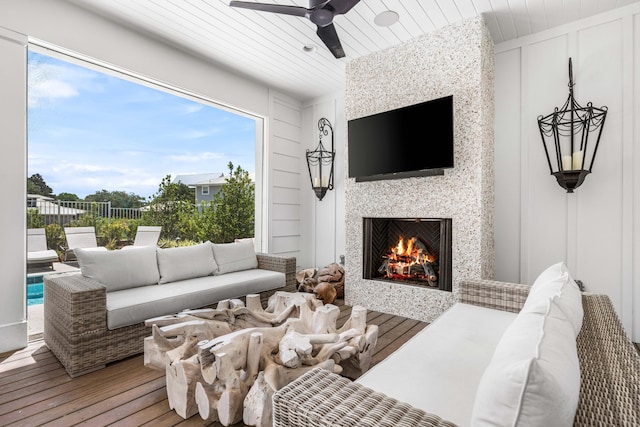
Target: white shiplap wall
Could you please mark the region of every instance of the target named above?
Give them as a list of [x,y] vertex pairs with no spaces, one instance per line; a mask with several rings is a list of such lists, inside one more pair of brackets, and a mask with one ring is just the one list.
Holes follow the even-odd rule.
[[[586,19],[549,31],[496,45],[496,139],[495,143],[496,197],[496,275],[499,280],[531,283],[543,269],[555,262],[565,261],[574,277],[583,281],[587,291],[609,295],[628,332],[637,343],[640,339],[640,170],[640,123],[637,119],[640,110],[640,7],[635,5]],[[563,104],[568,95],[568,57],[573,59],[575,99],[583,105],[590,101],[596,106],[607,106],[609,110],[593,171],[574,194],[566,194],[549,172],[536,121],[538,115],[547,114]]]
[[[345,205],[344,178],[346,173],[345,155],[346,122],[344,118],[343,94],[336,94],[332,96],[320,98],[305,104],[303,112],[303,145],[301,149],[301,162],[303,171],[301,175],[302,209],[302,227],[304,239],[301,256],[298,261],[302,268],[320,268],[332,263],[341,261],[341,256],[345,254],[345,228],[344,213]],[[307,149],[313,150],[317,147],[319,140],[318,120],[325,117],[331,124],[333,131],[335,157],[334,162],[334,188],[326,193],[322,201],[318,200],[312,189],[306,162],[305,154]],[[322,138],[324,148],[329,149],[332,135],[328,134]]]
[[268,149],[269,155],[266,167],[268,174],[268,196],[269,222],[267,226],[269,241],[268,252],[281,255],[300,257],[301,233],[301,193],[300,186],[301,166],[305,160],[301,158],[302,120],[302,115],[300,102],[281,94],[270,92],[270,112]]

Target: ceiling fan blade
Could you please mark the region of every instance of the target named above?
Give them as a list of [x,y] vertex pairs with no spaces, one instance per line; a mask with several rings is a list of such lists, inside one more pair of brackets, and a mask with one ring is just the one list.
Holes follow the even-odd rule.
[[344,51],[342,47],[333,23],[330,24],[323,27],[319,26],[316,33],[323,42],[329,49],[336,58],[341,58],[345,56]]
[[328,5],[335,11],[335,14],[345,14],[357,4],[361,0],[331,0]]
[[233,7],[243,8],[247,9],[270,12],[274,13],[290,15],[302,17],[308,17],[310,10],[302,7],[284,5],[239,1],[232,0],[229,5]]

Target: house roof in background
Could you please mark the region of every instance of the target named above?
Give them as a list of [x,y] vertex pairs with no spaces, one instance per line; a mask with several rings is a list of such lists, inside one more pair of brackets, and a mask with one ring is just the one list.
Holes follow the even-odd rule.
[[[394,46],[447,25],[478,15],[483,15],[495,44],[542,31],[617,8],[640,2],[640,0],[550,0],[492,0],[362,0],[346,14],[335,16],[334,24],[346,54],[345,58],[335,59],[318,38],[315,25],[304,18],[230,7],[227,0],[66,0],[127,26],[240,74],[304,100],[315,98],[340,91],[344,88],[345,66],[352,59]],[[399,13],[399,21],[387,28],[374,24],[374,17],[387,9]],[[273,3],[309,7],[306,0],[272,0]],[[313,45],[318,48],[307,53],[303,47]],[[260,0],[267,4],[271,0]]]
[[172,183],[182,183],[188,186],[192,187],[196,185],[202,185],[201,183],[203,182],[221,179],[223,183],[226,178],[225,178],[223,173],[217,172],[211,173],[184,174],[177,174],[172,181]]

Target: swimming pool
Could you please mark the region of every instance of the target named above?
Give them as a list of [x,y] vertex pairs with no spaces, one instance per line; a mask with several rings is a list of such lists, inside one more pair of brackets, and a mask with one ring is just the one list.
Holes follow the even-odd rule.
[[43,276],[33,276],[31,277],[27,277],[27,304],[28,306],[40,304],[43,304],[44,295],[43,290]]

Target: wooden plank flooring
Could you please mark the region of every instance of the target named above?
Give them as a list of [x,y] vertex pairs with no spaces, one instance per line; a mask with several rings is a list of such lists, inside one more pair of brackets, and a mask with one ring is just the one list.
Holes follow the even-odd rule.
[[[0,355],[0,426],[148,426],[220,426],[220,423],[208,423],[196,415],[185,421],[169,408],[166,396],[164,373],[144,367],[142,354],[109,365],[104,369],[73,379],[68,376],[57,359],[41,340],[32,342],[25,349],[6,354]],[[372,366],[382,361],[414,335],[425,327],[426,323],[378,312],[369,311],[366,323],[379,325],[379,335],[372,361]],[[337,326],[342,325],[350,315],[351,308],[339,300],[335,302],[341,310]]]

